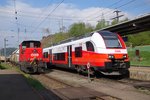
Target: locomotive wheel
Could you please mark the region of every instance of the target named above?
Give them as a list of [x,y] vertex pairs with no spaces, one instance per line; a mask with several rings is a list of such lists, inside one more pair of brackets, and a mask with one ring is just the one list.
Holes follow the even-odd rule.
[[45,61],[44,66],[47,70],[48,66],[46,62]]

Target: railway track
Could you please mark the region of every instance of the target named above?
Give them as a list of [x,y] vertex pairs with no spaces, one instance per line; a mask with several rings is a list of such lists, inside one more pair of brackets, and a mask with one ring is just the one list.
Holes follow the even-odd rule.
[[[118,84],[116,83],[124,84],[130,86],[132,86],[137,89],[141,91],[146,91],[146,94],[150,94],[150,81],[144,81],[138,80],[127,78],[125,78],[121,79],[120,77],[116,76],[101,76],[97,77],[91,77],[92,82],[93,81],[100,82],[105,81],[103,82],[108,82],[113,83],[111,82]],[[77,77],[81,77],[85,79],[86,77],[87,79],[87,75],[82,74],[82,75],[77,74],[75,71],[62,69],[60,68],[56,68],[58,69],[54,69],[52,70],[58,71],[60,72],[58,73],[62,73],[60,71],[64,71],[62,72],[68,74],[70,73],[76,75]]]
[[[90,79],[98,82],[102,82],[100,80],[111,82],[113,82],[118,83],[116,82],[120,83],[133,86],[134,87],[140,90],[141,91],[146,91],[149,95],[150,93],[150,81],[144,81],[127,78],[123,79],[120,79],[120,77],[108,76],[110,77],[106,76],[102,76],[98,77],[99,78],[95,77],[93,79],[93,77]],[[66,73],[69,73],[67,72],[72,73],[73,73],[78,76],[83,78],[87,78],[88,77],[84,75],[80,75],[76,73],[76,71],[65,69],[61,68],[57,68],[52,70],[57,70],[62,71]],[[52,80],[60,84],[60,83],[63,84],[68,87],[73,87],[73,85],[68,84],[62,81],[62,83],[59,79],[59,81],[51,77],[51,78],[48,76],[44,74],[41,74],[42,76]]]
[[142,87],[148,90],[150,90],[150,81],[139,80],[135,79],[128,78],[124,78],[116,76],[104,76],[104,75],[100,77],[96,77],[93,79],[97,81],[101,80],[105,80],[109,81],[116,82],[124,84],[133,86],[137,88],[140,87]]
[[131,79],[121,79],[123,80],[118,80],[118,82],[119,82],[131,85],[138,89],[148,90],[150,95],[150,81],[143,81]]
[[95,78],[94,80],[98,82],[102,82],[99,80],[102,80],[106,82],[112,82],[117,84],[118,83],[124,84],[130,86],[134,87],[135,88],[140,91],[150,95],[150,81],[144,81],[127,78],[123,79],[118,79],[118,80],[110,78],[99,78],[101,79]]
[[[103,93],[107,93],[105,94],[110,95],[119,98],[129,100],[133,100],[133,98],[137,100],[142,100],[140,99],[149,100],[149,91],[140,91],[136,88],[134,87],[132,83],[141,82],[141,81],[132,80],[132,81],[129,79],[111,79],[103,77],[99,78],[95,78],[93,77],[91,82],[88,82],[88,80],[87,76],[81,75],[71,71],[67,71],[63,69],[62,70],[58,69],[51,69],[50,73],[47,73],[47,75],[54,78],[65,82],[74,86],[74,87],[78,87],[83,86],[97,91]],[[147,88],[146,90],[148,90]]]
[[32,77],[38,80],[43,84],[44,84],[44,86],[52,91],[59,97],[61,98],[59,99],[68,100],[120,100],[122,99],[112,96],[102,93],[98,92],[88,88],[81,86],[79,86],[75,87],[74,85],[70,84],[67,83],[57,79],[51,77],[45,74],[42,74],[38,75],[32,75]]

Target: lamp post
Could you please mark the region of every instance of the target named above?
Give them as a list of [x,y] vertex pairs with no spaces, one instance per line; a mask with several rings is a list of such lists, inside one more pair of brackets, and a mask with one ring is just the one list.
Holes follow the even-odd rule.
[[[4,41],[4,50],[5,62],[6,64],[6,48],[7,44],[6,44],[8,40],[7,40],[5,36]],[[9,36],[10,37],[15,37],[13,36]],[[7,37],[8,37],[8,36],[7,36]]]

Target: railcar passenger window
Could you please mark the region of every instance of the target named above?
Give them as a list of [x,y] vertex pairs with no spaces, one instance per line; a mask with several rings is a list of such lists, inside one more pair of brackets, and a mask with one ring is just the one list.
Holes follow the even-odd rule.
[[43,58],[48,58],[48,52],[44,52],[43,56],[45,57]]
[[94,51],[94,47],[92,43],[89,41],[87,42],[86,43],[87,51]]
[[54,60],[57,61],[65,61],[65,53],[55,53],[54,56]]
[[82,57],[82,47],[76,47],[75,50],[75,57]]

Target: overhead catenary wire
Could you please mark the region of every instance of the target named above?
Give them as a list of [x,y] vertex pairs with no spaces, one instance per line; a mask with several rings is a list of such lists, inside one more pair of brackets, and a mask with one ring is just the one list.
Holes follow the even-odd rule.
[[[36,13],[33,14],[31,15],[28,15],[28,14],[27,15],[22,15],[21,13],[23,13],[23,12],[17,11],[17,9],[15,9],[15,13],[17,11],[17,17],[20,16],[22,17],[24,16],[25,17],[26,16],[26,17],[30,17],[30,18],[36,17],[34,16]],[[68,20],[68,21],[71,21],[72,20],[72,21],[79,21],[80,20],[80,18],[73,18],[73,17],[70,17],[70,18],[65,18],[65,17],[63,17],[63,20],[66,20],[67,21]],[[53,15],[53,18],[51,19],[60,20],[60,18],[62,18],[61,16],[55,16]],[[96,21],[96,19],[92,19],[87,21]],[[134,9],[133,10],[137,9],[138,8],[142,6],[138,6]],[[108,13],[106,12],[107,14],[104,14],[105,16],[109,15],[110,13]],[[17,22],[19,27],[21,27],[19,24],[22,24]],[[43,18],[45,18],[46,17],[46,15],[44,16],[42,15]],[[35,26],[34,27],[31,27],[33,29],[35,28]],[[16,8],[16,5],[13,7]],[[60,17],[60,18],[56,18],[56,17]],[[125,8],[125,9],[128,9],[128,8]],[[120,4],[119,6],[121,6]],[[125,6],[122,6],[125,7]],[[113,12],[111,13],[112,14]],[[15,14],[16,17],[16,14]],[[28,26],[28,25],[25,25]],[[18,21],[18,19],[17,20]],[[23,27],[23,25],[22,26]],[[116,7],[117,8],[117,7]],[[120,7],[121,8],[121,7]],[[11,11],[11,10],[10,11]],[[38,14],[38,13],[37,13]],[[82,18],[82,17],[81,17]],[[38,29],[39,29],[39,28]]]
[[64,1],[65,0],[62,0],[50,13],[42,20],[32,32],[33,34],[43,22],[56,10]]
[[[82,17],[63,17],[63,20],[66,21],[80,21],[84,18]],[[26,14],[28,15],[20,14],[20,12],[17,16],[23,17],[27,17],[31,19],[38,18],[38,17],[39,16],[35,15],[30,14],[32,15]],[[46,18],[49,19],[58,20],[62,20],[62,16],[56,16],[54,15],[50,18]],[[35,28],[35,26],[27,25],[23,25],[25,24],[18,23],[19,27],[20,25],[23,26]],[[9,14],[9,16],[4,17],[5,15],[2,16],[1,14],[0,17],[3,16],[1,17],[7,18],[5,17],[10,17],[11,14]],[[87,20],[93,22],[98,21],[94,19],[92,20]],[[47,16],[43,16],[40,18],[44,18]],[[8,13],[2,12],[3,13],[7,14]],[[0,10],[0,12],[1,12],[1,11]],[[14,16],[14,15],[13,14],[13,16]],[[10,20],[10,22],[11,22],[11,21]]]
[[[39,18],[38,14],[39,15],[38,13],[32,14],[28,14],[26,13],[20,14],[21,13],[17,14],[17,16],[26,17],[28,17],[32,19]],[[83,17],[64,17],[63,15],[63,19],[66,20],[82,20]],[[62,19],[62,16],[54,15],[49,19],[60,19],[58,20]],[[1,14],[0,16],[2,16],[2,13],[6,14],[10,12],[11,13],[11,11],[5,11],[7,12],[3,11],[0,10]],[[41,18],[44,18],[48,15],[42,15]],[[11,14],[10,13],[7,17],[10,17]],[[30,13],[31,13],[31,12],[30,11]]]

